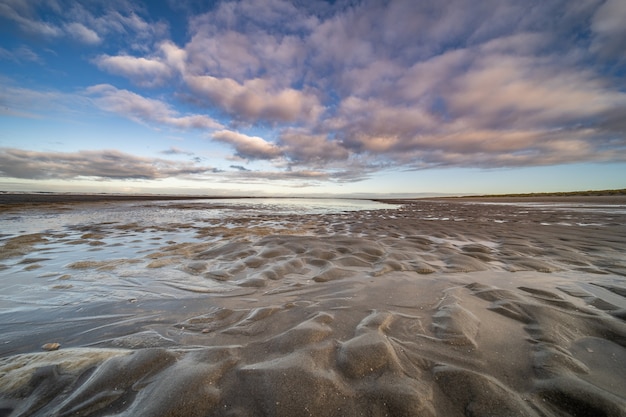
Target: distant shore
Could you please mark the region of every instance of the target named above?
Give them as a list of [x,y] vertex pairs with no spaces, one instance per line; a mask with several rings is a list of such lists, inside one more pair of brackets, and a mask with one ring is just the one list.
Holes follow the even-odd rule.
[[529,194],[527,195],[477,196],[455,197],[442,197],[427,199],[430,200],[464,202],[504,203],[522,203],[526,202],[547,203],[577,203],[600,204],[626,204],[626,194],[607,194],[603,195],[599,194],[590,195],[580,194],[570,194],[566,195],[550,194]]
[[374,199],[377,201],[398,203],[410,201],[439,201],[472,202],[505,203],[528,202],[540,202],[570,203],[574,202],[583,203],[606,204],[626,204],[626,189],[619,189],[617,190],[583,191],[569,192],[539,193],[513,194],[478,195],[458,196],[445,196],[410,198],[386,199]]
[[502,194],[475,196],[445,197],[455,199],[470,200],[493,201],[493,200],[502,201],[508,200],[513,201],[527,200],[553,202],[582,201],[598,202],[602,199],[614,202],[621,200],[626,201],[626,189],[614,189],[612,190],[590,190],[584,191],[562,192],[540,193],[506,194]]

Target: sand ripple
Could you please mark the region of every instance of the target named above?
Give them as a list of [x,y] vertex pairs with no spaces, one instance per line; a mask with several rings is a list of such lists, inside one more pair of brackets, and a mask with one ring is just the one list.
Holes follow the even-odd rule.
[[[550,281],[540,280],[536,272],[521,273],[514,284],[505,280],[509,273],[470,273],[449,278],[442,276],[416,280],[408,272],[396,272],[373,282],[350,278],[311,290],[308,286],[289,293],[288,300],[281,294],[246,300],[231,297],[187,301],[188,313],[170,311],[167,323],[147,319],[134,325],[147,330],[106,340],[96,337],[98,347],[63,349],[57,351],[4,357],[0,362],[1,406],[5,415],[19,416],[70,415],[74,416],[119,415],[181,416],[274,415],[278,416],[311,415],[541,416],[582,415],[623,416],[626,411],[626,323],[589,303],[589,291],[560,290]],[[626,288],[613,277],[604,284]]]
[[[248,234],[245,227],[231,228],[227,239],[215,236],[205,227],[198,242],[161,241],[132,255],[102,259],[74,259],[63,266],[64,280],[80,291],[79,273],[86,282],[92,272],[104,280],[120,279],[134,292],[120,298],[1,313],[3,343],[0,348],[0,416],[368,416],[626,416],[626,222],[588,212],[580,222],[610,226],[570,226],[561,224],[561,213],[525,210],[509,206],[478,206],[436,202],[407,204],[400,210],[288,219],[295,224],[288,234],[269,227]],[[32,252],[39,246],[51,249],[50,236],[35,235],[3,242],[16,266],[55,262],[57,251],[44,257]],[[82,238],[108,241],[106,226],[97,232]],[[47,342],[61,343],[59,351],[35,352]],[[155,291],[152,297],[137,289]]]

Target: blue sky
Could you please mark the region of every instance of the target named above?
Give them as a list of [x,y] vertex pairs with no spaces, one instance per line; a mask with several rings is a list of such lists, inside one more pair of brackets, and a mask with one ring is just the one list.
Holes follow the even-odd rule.
[[0,0],[0,190],[182,193],[226,195],[410,195],[424,193],[496,193],[626,188],[626,24],[626,3],[622,0],[492,0],[293,1],[271,0],[229,1],[168,0],[144,2],[126,1]]

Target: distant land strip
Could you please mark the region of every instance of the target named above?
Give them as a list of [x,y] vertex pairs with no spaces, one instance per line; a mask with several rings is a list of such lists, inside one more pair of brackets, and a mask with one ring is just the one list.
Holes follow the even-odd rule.
[[561,192],[527,193],[492,194],[488,195],[441,196],[410,198],[389,198],[373,199],[373,200],[387,203],[398,204],[421,201],[454,201],[512,203],[530,201],[534,202],[581,203],[604,204],[626,204],[626,189],[613,189],[609,190],[596,190]]
[[448,198],[497,198],[501,197],[512,198],[524,198],[547,197],[565,197],[578,196],[582,197],[603,196],[626,196],[626,189],[613,189],[611,190],[592,190],[582,191],[560,192],[527,193],[517,194],[500,194],[478,195],[451,197]]

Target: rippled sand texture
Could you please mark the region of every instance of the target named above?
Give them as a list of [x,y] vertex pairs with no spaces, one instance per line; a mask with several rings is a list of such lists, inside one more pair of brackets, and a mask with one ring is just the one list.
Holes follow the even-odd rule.
[[[51,291],[91,290],[93,282],[81,283],[79,276],[100,277],[115,289],[109,299],[53,305],[26,309],[8,309],[1,315],[0,416],[477,416],[626,416],[626,209],[600,207],[566,208],[421,201],[406,203],[401,209],[326,215],[240,219],[236,225],[173,225],[167,230],[153,230],[152,235],[179,233],[178,238],[127,252],[128,256],[111,259],[72,256],[66,264],[50,233],[3,240],[2,256],[6,271],[39,263],[49,280],[67,282],[72,288]],[[119,225],[93,225],[91,230],[105,254],[119,232]],[[48,341],[62,344],[60,350],[45,352],[39,347]],[[127,225],[134,234],[139,226]],[[142,296],[141,287],[151,288]]]

